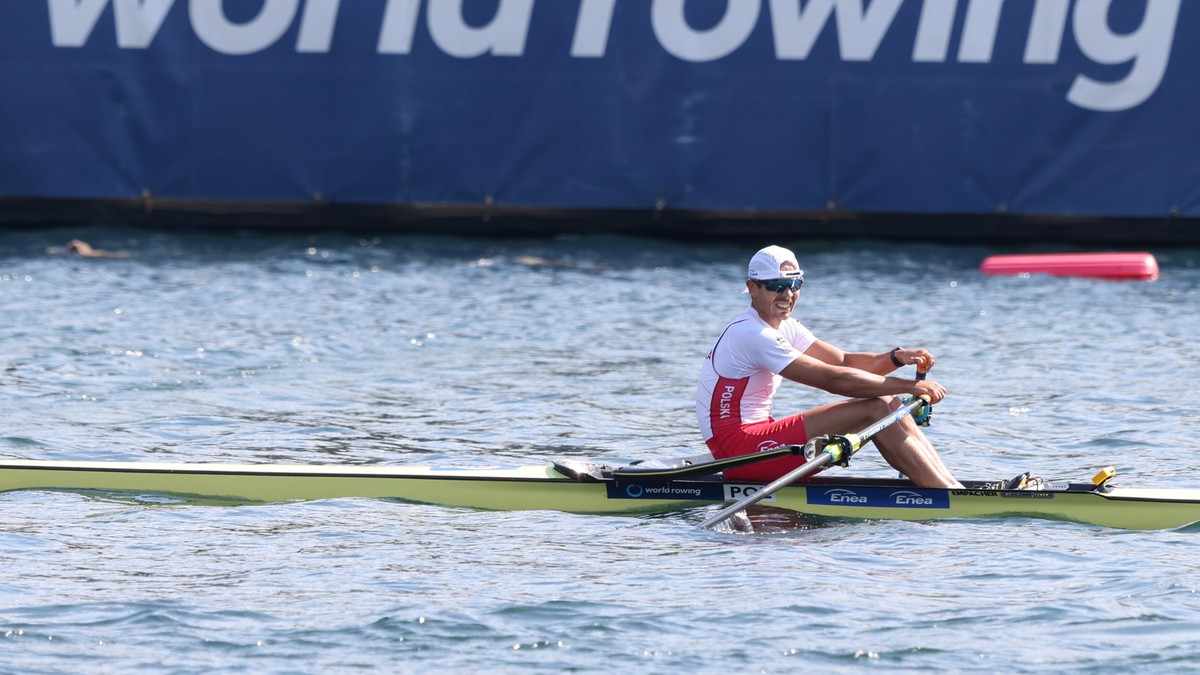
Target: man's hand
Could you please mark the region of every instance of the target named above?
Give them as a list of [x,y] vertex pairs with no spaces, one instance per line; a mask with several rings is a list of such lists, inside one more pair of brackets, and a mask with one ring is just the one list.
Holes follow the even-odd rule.
[[906,365],[916,364],[918,368],[918,372],[925,373],[929,372],[934,366],[935,360],[932,354],[927,349],[900,349],[895,352],[896,360]]
[[935,380],[924,380],[916,381],[914,387],[910,393],[917,396],[928,396],[931,404],[939,403],[946,395],[946,389]]

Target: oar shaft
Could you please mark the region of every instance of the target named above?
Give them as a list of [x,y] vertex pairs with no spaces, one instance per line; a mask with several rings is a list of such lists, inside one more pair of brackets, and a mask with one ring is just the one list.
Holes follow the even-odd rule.
[[745,465],[804,453],[801,445],[786,445],[769,450],[755,453],[702,462],[682,467],[656,468],[644,468],[639,466],[623,467],[612,470],[612,477],[633,483],[668,479],[678,479],[710,475]]
[[780,489],[803,477],[812,473],[828,464],[833,459],[830,454],[822,452],[819,456],[794,469],[757,492],[729,506],[702,522],[699,527],[703,529],[709,528],[727,519],[735,513],[755,504],[773,494]]
[[894,411],[889,415],[867,428],[855,434],[861,439],[855,448],[855,452],[867,440],[879,432],[903,418],[911,414],[921,406],[926,404],[929,401],[924,397],[916,397],[914,396],[902,406]]
[[[706,529],[723,521],[735,513],[761,501],[795,481],[816,471],[835,459],[835,455],[831,451],[824,450],[804,464],[772,482],[757,492],[735,503],[702,522],[699,527]],[[924,397],[913,397],[910,401],[877,422],[857,433],[842,437],[843,441],[850,440],[850,447],[841,449],[846,460],[860,449],[871,437],[910,414],[916,409],[927,402]]]

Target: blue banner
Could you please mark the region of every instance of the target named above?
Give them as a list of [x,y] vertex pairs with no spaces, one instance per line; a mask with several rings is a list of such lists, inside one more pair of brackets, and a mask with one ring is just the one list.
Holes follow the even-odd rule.
[[193,200],[200,201],[723,211],[1055,215],[1117,217],[1200,217],[1200,144],[1194,121],[1199,105],[1200,3],[1176,0],[344,0],[24,0],[0,5],[0,197]]

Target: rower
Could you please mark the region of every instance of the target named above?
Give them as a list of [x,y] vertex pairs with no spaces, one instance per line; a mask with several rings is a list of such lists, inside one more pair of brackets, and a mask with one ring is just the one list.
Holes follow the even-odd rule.
[[[697,388],[697,412],[699,427],[713,456],[719,459],[744,455],[779,446],[804,445],[811,437],[837,434],[864,427],[902,407],[904,395],[927,398],[932,404],[940,401],[947,392],[937,381],[894,377],[890,373],[906,365],[919,365],[920,372],[929,372],[936,360],[928,349],[893,349],[878,353],[845,351],[818,338],[793,316],[806,277],[792,251],[779,246],[766,246],[751,257],[744,284],[751,304],[724,329],[705,359]],[[921,487],[962,487],[941,460],[932,445],[912,418],[906,417],[871,439],[887,462]],[[779,419],[772,418],[773,396],[784,379],[849,398]],[[724,475],[735,480],[771,481],[802,465],[806,460],[800,455],[728,469]]]

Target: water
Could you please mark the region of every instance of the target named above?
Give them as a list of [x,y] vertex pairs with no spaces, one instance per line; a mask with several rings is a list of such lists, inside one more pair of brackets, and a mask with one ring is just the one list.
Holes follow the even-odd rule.
[[[711,508],[639,518],[472,511],[360,499],[229,507],[160,498],[21,492],[0,495],[0,672],[515,672],[572,670],[669,672],[889,671],[1193,672],[1200,667],[1200,602],[1195,531],[1133,532],[1034,520],[804,523],[763,514],[758,535],[697,530]],[[1,454],[38,459],[505,465],[565,457],[635,457],[697,453],[692,396],[698,363],[725,322],[743,308],[739,276],[759,243],[706,245],[598,237],[496,241],[402,236],[207,234],[97,228],[0,232]],[[1032,469],[1045,476],[1083,480],[1114,463],[1122,485],[1196,487],[1200,479],[1193,457],[1200,428],[1195,398],[1200,252],[1156,250],[1164,277],[1155,283],[984,277],[975,270],[990,248],[792,241],[807,272],[799,315],[820,337],[846,348],[881,352],[897,345],[929,347],[939,358],[936,376],[951,392],[935,412],[931,436],[958,477],[990,480]],[[46,253],[78,235],[130,257],[86,259]],[[781,411],[833,399],[785,385]],[[856,474],[892,475],[870,449],[855,459]]]

